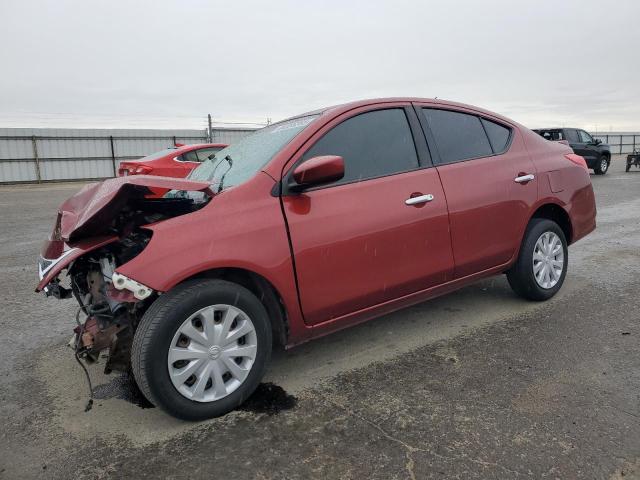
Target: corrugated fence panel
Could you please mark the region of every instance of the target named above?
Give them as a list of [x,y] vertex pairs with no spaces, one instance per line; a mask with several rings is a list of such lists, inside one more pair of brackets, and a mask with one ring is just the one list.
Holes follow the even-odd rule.
[[[106,178],[114,175],[113,164],[115,160],[117,170],[120,161],[139,158],[173,146],[175,142],[185,144],[207,143],[207,133],[203,130],[178,129],[174,130],[146,129],[54,129],[0,128],[0,183]],[[229,129],[216,128],[213,132],[213,142],[218,143],[232,143],[253,131],[247,128]],[[40,179],[36,166],[33,137],[34,135],[40,173]],[[112,156],[111,145],[113,140],[114,160]]]
[[126,156],[133,157],[140,157],[169,148],[169,147],[173,146],[173,140],[170,136],[165,139],[138,139],[134,138],[128,139],[124,139],[120,138],[114,141],[115,156],[120,157]]
[[3,140],[0,135],[0,159],[10,159],[29,158],[33,158],[33,147],[31,139],[23,140]]
[[74,159],[48,160],[40,162],[41,177],[43,181],[52,180],[66,180],[113,177],[113,168],[111,158],[90,158],[80,160]]
[[164,130],[123,130],[114,135],[114,146],[116,157],[128,157],[139,158],[164,149],[174,146],[174,140],[179,143],[190,144],[206,142],[206,132],[198,130],[174,130],[170,131]]
[[215,143],[221,143],[230,144],[234,143],[245,136],[253,132],[255,130],[243,129],[232,130],[230,129],[213,129],[212,142]]
[[73,137],[64,137],[61,139],[52,139],[51,137],[37,140],[38,153],[41,158],[79,158],[102,157],[110,157],[111,155],[109,139],[100,139],[94,138],[86,139],[73,139]]
[[[20,182],[33,181],[37,181],[37,175],[34,161],[4,161],[0,160],[0,182],[5,181]],[[3,180],[5,179],[11,179],[9,180]]]

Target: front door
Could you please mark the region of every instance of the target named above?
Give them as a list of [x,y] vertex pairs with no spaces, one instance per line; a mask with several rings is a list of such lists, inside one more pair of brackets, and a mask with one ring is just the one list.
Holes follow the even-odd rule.
[[428,108],[418,108],[423,115],[422,120],[448,202],[456,278],[464,277],[508,262],[519,246],[531,207],[537,200],[537,172],[527,153],[518,130],[497,120],[479,116],[475,112]]
[[579,130],[577,131],[580,141],[577,153],[585,158],[587,164],[595,166],[599,158],[599,151],[592,136],[583,130]]
[[583,157],[590,164],[590,160],[589,158],[590,154],[587,147],[586,143],[582,139],[577,129],[564,128],[565,134],[570,146],[575,153]]
[[[302,307],[306,324],[315,324],[339,317],[451,280],[453,265],[446,201],[437,171],[431,167],[425,148],[416,150],[414,137],[419,131],[419,124],[409,104],[397,103],[391,108],[371,110],[367,107],[346,114],[336,119],[312,139],[305,153],[291,163],[298,163],[319,155],[341,155],[345,163],[345,177],[333,184],[301,193],[283,196],[283,206],[289,229]],[[414,204],[410,199],[428,195],[430,200]]]

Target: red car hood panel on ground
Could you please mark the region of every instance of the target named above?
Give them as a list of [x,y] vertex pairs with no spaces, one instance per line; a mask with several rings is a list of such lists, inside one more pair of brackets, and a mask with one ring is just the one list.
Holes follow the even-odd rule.
[[59,233],[60,239],[67,241],[73,240],[78,234],[90,230],[92,225],[103,225],[110,222],[114,212],[118,212],[131,196],[143,196],[150,193],[152,187],[171,190],[200,191],[212,194],[209,183],[176,178],[144,175],[135,175],[110,179],[97,183],[89,184],[67,200],[59,208]]

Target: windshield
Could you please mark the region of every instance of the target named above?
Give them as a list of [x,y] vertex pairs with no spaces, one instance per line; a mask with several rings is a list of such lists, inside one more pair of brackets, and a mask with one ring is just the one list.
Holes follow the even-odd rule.
[[189,174],[188,179],[198,181],[207,181],[213,185],[216,190],[221,187],[225,188],[230,186],[239,185],[252,177],[280,150],[317,117],[317,114],[288,120],[265,127],[243,138],[236,143],[218,152],[206,160]]

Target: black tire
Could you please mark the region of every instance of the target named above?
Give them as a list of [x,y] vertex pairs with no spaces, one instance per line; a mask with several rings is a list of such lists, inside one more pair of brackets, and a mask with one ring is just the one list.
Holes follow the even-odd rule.
[[610,163],[610,158],[606,155],[601,155],[594,169],[595,174],[600,175],[605,175],[608,170]]
[[[253,393],[263,376],[271,356],[272,340],[271,326],[266,309],[254,294],[240,285],[222,280],[200,279],[184,282],[158,298],[145,313],[135,333],[132,350],[132,369],[137,383],[145,397],[156,406],[175,417],[186,420],[201,420],[226,414],[238,406]],[[167,363],[168,349],[177,330],[188,317],[202,308],[217,304],[235,305],[249,316],[256,332],[257,340],[257,353],[250,372],[242,384],[234,391],[225,397],[211,402],[196,402],[185,397],[175,388],[170,378]]]
[[[534,218],[530,222],[526,230],[522,243],[517,261],[507,273],[507,278],[512,289],[519,295],[529,300],[540,301],[548,300],[552,297],[560,290],[565,278],[568,266],[568,251],[566,239],[563,231],[556,223],[550,220],[541,218]],[[533,255],[536,242],[546,232],[554,232],[561,240],[564,257],[564,263],[562,272],[558,281],[552,288],[544,288],[539,285],[535,277],[533,267]]]
[[630,170],[631,164],[628,160],[625,168],[625,172],[629,172]]

